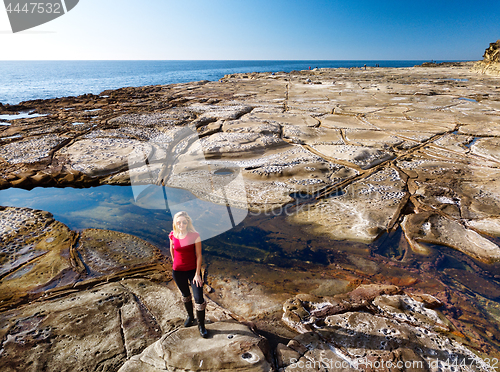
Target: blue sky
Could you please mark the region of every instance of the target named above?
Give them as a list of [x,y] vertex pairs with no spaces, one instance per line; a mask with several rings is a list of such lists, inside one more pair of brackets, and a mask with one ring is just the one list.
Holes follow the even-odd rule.
[[169,60],[173,59],[242,60],[252,59],[303,60],[385,60],[479,60],[488,44],[500,38],[500,1],[404,1],[340,0],[336,1],[262,0],[243,1],[239,0],[80,0],[77,6],[67,14],[46,24],[16,34],[12,34],[5,9],[0,3],[0,60],[67,60],[150,59]]

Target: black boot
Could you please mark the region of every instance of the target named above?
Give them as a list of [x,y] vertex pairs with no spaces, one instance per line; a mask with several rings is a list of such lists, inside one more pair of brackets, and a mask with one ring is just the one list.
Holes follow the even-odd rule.
[[205,310],[198,310],[196,311],[198,322],[198,327],[201,337],[206,338],[208,337],[208,333],[205,327]]
[[192,301],[188,301],[190,302],[184,302],[184,305],[188,315],[184,324],[184,327],[189,327],[193,325],[194,325],[194,320],[193,305]]

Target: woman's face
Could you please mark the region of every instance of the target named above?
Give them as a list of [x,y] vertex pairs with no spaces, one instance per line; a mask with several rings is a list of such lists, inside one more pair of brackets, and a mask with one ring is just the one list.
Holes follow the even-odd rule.
[[186,232],[187,228],[188,221],[187,220],[184,216],[181,216],[176,219],[176,225],[180,232],[184,234]]

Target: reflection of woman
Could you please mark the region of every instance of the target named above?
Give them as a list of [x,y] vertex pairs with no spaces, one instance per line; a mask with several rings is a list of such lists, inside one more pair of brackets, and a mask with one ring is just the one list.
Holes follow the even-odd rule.
[[182,300],[185,306],[188,316],[184,324],[185,327],[193,326],[194,322],[193,306],[189,284],[190,283],[192,288],[194,297],[199,331],[202,337],[206,338],[208,334],[205,328],[205,310],[206,304],[203,297],[203,282],[201,276],[202,251],[200,235],[195,231],[191,219],[186,212],[182,211],[175,214],[173,220],[173,231],[169,234],[170,242],[170,251],[173,262],[173,278],[175,282],[182,294]]

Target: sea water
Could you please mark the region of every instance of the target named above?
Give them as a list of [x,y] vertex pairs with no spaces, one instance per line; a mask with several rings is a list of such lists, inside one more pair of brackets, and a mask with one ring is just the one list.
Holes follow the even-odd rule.
[[360,68],[364,66],[397,67],[410,67],[425,62],[416,60],[390,61],[351,61],[347,60],[339,61],[306,61],[238,61],[0,61],[0,104],[16,104],[23,101],[81,95],[87,93],[98,94],[105,90],[123,87],[179,83],[203,80],[215,81],[227,74],[251,72],[271,72],[299,70],[305,70],[311,68]]

